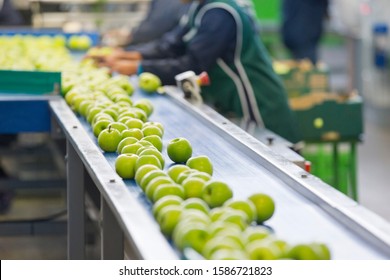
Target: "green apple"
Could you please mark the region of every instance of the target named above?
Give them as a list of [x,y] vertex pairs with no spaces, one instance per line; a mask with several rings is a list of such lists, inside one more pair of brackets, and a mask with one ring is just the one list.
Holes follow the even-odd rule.
[[173,162],[178,163],[186,163],[188,159],[192,156],[192,146],[190,142],[185,138],[181,137],[177,138],[175,138],[169,141],[168,145],[167,146],[167,153],[169,157]]
[[256,193],[251,195],[248,199],[249,200],[253,203],[256,209],[257,218],[256,219],[257,223],[261,224],[262,223],[269,219],[273,216],[275,209],[275,204],[273,199],[269,195],[262,193]]
[[90,107],[94,106],[94,101],[92,100],[85,100],[81,102],[79,106],[79,111],[78,111],[81,116],[85,117],[87,116],[87,112]]
[[257,240],[262,240],[270,236],[272,233],[269,229],[263,226],[250,226],[245,229],[243,233],[243,238],[244,238],[246,243],[248,243]]
[[129,105],[133,105],[133,103],[130,97],[124,93],[122,94],[116,94],[112,96],[111,100],[115,102],[116,103],[120,102],[124,102],[128,104]]
[[331,254],[329,249],[326,244],[322,243],[318,243],[314,242],[315,243],[302,244],[298,244],[293,246],[288,253],[288,257],[292,259],[301,260],[330,260],[331,258]]
[[110,125],[112,121],[106,119],[103,119],[98,121],[93,125],[92,131],[93,130],[94,137],[98,137],[100,133]]
[[129,111],[129,109],[133,106],[128,102],[126,102],[126,100],[120,100],[116,102],[115,101],[115,105],[119,106],[118,107],[117,111],[118,113],[118,121],[120,118],[127,117],[122,115],[123,114]]
[[[153,179],[148,183],[145,189],[145,193],[148,199],[153,202],[157,200],[158,200],[158,198],[154,199],[154,196],[157,188],[163,185],[166,186],[166,185],[170,186],[174,185],[174,184],[169,177],[165,176],[161,176]],[[172,195],[177,195],[174,193],[172,193]]]
[[142,128],[142,131],[145,137],[148,136],[152,135],[156,135],[160,137],[161,138],[163,137],[163,133],[159,127],[153,125],[149,125],[147,126]]
[[116,129],[120,132],[121,132],[128,129],[126,125],[120,122],[111,122],[111,127]]
[[140,143],[142,146],[147,147],[154,147],[154,145],[150,142],[143,139],[145,138],[143,138],[137,143]]
[[247,226],[248,228],[248,218],[246,214],[242,211],[240,210],[230,209],[226,209],[226,211],[222,214],[218,220],[225,222],[228,222],[233,223],[238,225],[241,229],[242,230],[246,229]]
[[[91,124],[95,116],[102,111],[102,108],[97,106],[95,106],[91,108],[88,110],[87,117],[88,124],[89,123]],[[68,92],[67,96],[69,94]]]
[[[151,171],[146,173],[139,181],[139,185],[144,192],[149,183],[154,179],[158,177],[161,177],[166,178],[167,176],[165,172],[160,169],[156,169],[158,170],[151,170]],[[138,170],[135,172],[138,173]],[[140,169],[143,168],[142,166]],[[154,165],[155,166],[157,167],[158,166]]]
[[150,165],[144,165],[137,170],[135,174],[135,180],[138,185],[140,185],[140,183],[145,176],[150,172],[155,170],[159,170],[161,171],[157,166],[149,164]]
[[[130,111],[130,108],[126,108],[126,110],[124,110],[126,111],[120,110],[122,112],[118,113],[118,117],[117,118],[118,120],[124,118],[124,117],[128,117],[132,119],[136,119],[140,122],[143,123],[142,121],[136,118],[136,114]],[[131,123],[127,124],[127,120],[125,123],[128,128],[140,128],[138,127],[132,127],[128,125]]]
[[234,209],[242,211],[247,215],[248,222],[250,223],[254,221],[256,221],[257,216],[257,212],[255,206],[252,201],[248,200],[234,200],[230,199],[224,203],[224,207],[228,207]]
[[171,168],[170,166],[167,172],[170,177],[177,183],[177,179],[180,174],[185,171],[191,169],[187,166],[185,165],[181,165],[180,164],[176,165],[172,165]]
[[148,155],[155,155],[159,160],[161,164],[162,168],[163,169],[165,165],[165,161],[163,156],[161,152],[160,152],[156,149],[154,147],[152,148],[148,148],[144,149],[140,154],[139,152],[139,156]]
[[177,178],[177,182],[178,184],[182,184],[186,179],[190,177],[190,175],[196,172],[197,172],[197,170],[189,168],[189,169],[184,171],[179,174]]
[[68,38],[67,43],[68,47],[75,50],[86,50],[92,46],[92,41],[90,37],[86,35],[72,35]]
[[203,210],[195,208],[184,208],[183,211],[181,219],[182,224],[183,223],[190,222],[188,223],[196,222],[200,222],[206,224],[204,225],[208,225],[212,222],[211,221],[207,213],[206,214]]
[[189,198],[185,200],[182,204],[183,208],[186,209],[197,209],[202,211],[207,214],[209,213],[209,207],[206,202],[199,198],[193,197],[194,198]]
[[147,114],[146,113],[146,112],[141,109],[136,107],[132,107],[131,109],[130,107],[130,111],[136,115],[134,116],[144,122],[147,122],[148,118]]
[[140,89],[148,93],[151,93],[156,92],[159,87],[161,87],[161,81],[159,77],[154,74],[148,72],[144,72],[139,75],[139,81],[138,79],[139,87]]
[[56,35],[52,37],[53,41],[53,44],[57,47],[65,47],[66,45],[66,37],[61,35]]
[[110,108],[106,108],[101,111],[101,112],[109,115],[115,120],[119,119],[118,118],[118,114],[114,109]]
[[138,156],[133,154],[121,154],[116,158],[115,165],[115,169],[117,173],[121,178],[126,179],[134,179],[135,173],[135,164],[138,158]]
[[205,155],[201,155],[201,156],[192,157],[188,159],[187,163],[186,163],[190,168],[195,169],[199,171],[205,172],[211,175],[213,174],[213,166],[210,159],[206,156]]
[[121,136],[120,132],[116,129],[112,128],[110,125],[100,133],[98,137],[98,144],[101,149],[106,152],[115,152],[119,143],[121,140]]
[[199,222],[189,222],[184,225],[186,226],[178,226],[182,224],[179,222],[175,228],[173,235],[173,240],[176,246],[181,250],[187,247],[189,247],[200,253],[203,251],[203,247],[210,237],[207,229],[207,225]]
[[181,205],[183,201],[184,200],[180,197],[176,195],[167,195],[158,200],[153,204],[152,211],[154,217],[157,217],[161,210],[165,207],[171,205]]
[[152,155],[143,155],[145,156],[140,156],[136,163],[136,170],[143,165],[147,164],[151,164],[155,165],[161,169],[163,169],[162,168],[161,164],[159,160],[156,156]]
[[291,247],[289,243],[284,240],[275,238],[273,237],[269,237],[265,239],[265,241],[277,246],[281,251],[281,256],[278,258],[285,259],[289,259],[290,257],[289,252],[290,254]]
[[[153,193],[152,201],[156,201],[165,196],[170,195],[176,195],[182,198],[184,198],[184,191],[182,186],[173,182],[172,183],[166,184],[161,185],[157,187]],[[171,180],[170,177],[169,180]]]
[[127,94],[125,90],[120,87],[115,85],[110,84],[109,84],[107,89],[106,87],[106,95],[111,99],[116,95],[125,95]]
[[[219,235],[223,236],[226,232],[227,231],[231,233],[231,235],[235,235],[239,236],[242,235],[242,231],[240,227],[236,224],[224,221],[212,221],[209,225],[208,230],[211,236],[213,237]],[[244,242],[246,240],[242,239],[243,243]]]
[[232,249],[241,250],[242,248],[241,244],[240,244],[234,239],[229,237],[221,236],[215,236],[217,237],[213,237],[206,242],[201,253],[207,259],[212,259],[212,254],[221,249]]
[[119,114],[118,118],[117,122],[118,121],[122,123],[127,124],[125,123],[133,117],[127,116],[120,116]]
[[162,138],[157,135],[150,135],[148,136],[144,136],[141,141],[143,140],[149,142],[151,144],[161,152],[163,148],[163,145]]
[[162,123],[154,121],[147,121],[149,122],[145,122],[143,125],[143,129],[144,128],[151,125],[152,126],[157,126],[162,131],[163,135],[165,130],[163,125],[162,124]]
[[118,86],[119,86],[127,92],[127,94],[131,96],[134,92],[134,88],[132,84],[131,84],[128,76],[126,75],[117,75],[111,78],[111,83],[115,84]]
[[206,182],[210,180],[211,180],[212,176],[209,174],[205,172],[197,171],[198,172],[191,173],[188,178],[199,178]]
[[136,142],[138,143],[134,143],[129,145],[124,146],[120,151],[119,154],[127,153],[130,154],[137,154],[137,151],[141,148],[143,147],[140,143]]
[[122,152],[121,151],[125,146],[133,144],[138,142],[138,139],[134,137],[128,137],[122,138],[122,133],[121,136],[122,139],[118,145],[117,150],[118,153]]
[[78,107],[80,103],[86,100],[84,96],[85,95],[78,94],[77,95],[73,97],[71,102],[70,107],[71,107],[73,111],[78,112]]
[[180,219],[180,218],[182,211],[182,207],[178,205],[171,205],[163,208],[160,212],[158,216],[158,220],[160,227],[162,233],[169,238],[170,238],[174,230]]
[[250,259],[253,260],[274,260],[279,259],[283,257],[283,253],[279,247],[275,244],[261,240],[256,240],[247,244],[245,249],[248,254]]
[[138,100],[134,103],[134,107],[140,108],[140,109],[144,110],[148,117],[153,113],[154,109],[153,105],[149,99],[144,99],[146,98]]
[[77,91],[73,90],[67,92],[64,98],[66,102],[69,106],[71,106],[73,101],[73,98],[77,97],[79,95]]
[[157,150],[154,146],[142,146],[141,148],[137,150],[137,155],[140,155],[143,151],[153,149],[151,150],[155,150],[161,153],[161,152]]
[[193,177],[189,177],[183,181],[182,184],[184,190],[184,194],[185,198],[201,198],[202,196],[203,189],[205,185],[206,182],[203,180],[199,178]]
[[225,202],[233,197],[233,193],[231,189],[226,183],[219,181],[208,181],[205,185],[203,189],[202,195],[202,199],[205,200],[208,205],[212,208],[220,206],[222,206]]
[[211,209],[209,213],[209,215],[212,221],[215,222],[219,221],[220,217],[226,212],[229,210],[228,209],[223,207],[216,207],[212,209]]
[[92,128],[98,121],[103,120],[109,120],[110,122],[114,122],[114,119],[109,115],[101,112],[97,114],[96,114],[93,119],[91,123]]
[[141,130],[137,128],[133,128],[129,129],[121,130],[122,138],[131,137],[138,138],[136,139],[141,140],[144,136]]

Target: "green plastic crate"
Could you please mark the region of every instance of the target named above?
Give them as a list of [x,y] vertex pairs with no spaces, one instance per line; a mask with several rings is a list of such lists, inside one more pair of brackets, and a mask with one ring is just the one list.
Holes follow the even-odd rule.
[[312,70],[304,71],[297,68],[294,68],[289,71],[278,75],[281,77],[286,90],[289,97],[296,97],[307,94],[311,92],[319,91],[328,92],[330,89],[329,76],[329,72],[327,69],[323,69],[313,68]]
[[19,93],[26,94],[33,94],[37,95],[50,94],[55,95],[60,94],[61,86],[61,73],[59,72],[26,71],[0,70],[0,93],[10,93],[15,94]]
[[310,108],[302,110],[297,110],[293,108],[301,132],[305,141],[330,141],[353,140],[359,141],[363,132],[363,105],[360,97],[356,97],[351,100],[340,102],[333,100],[327,100]]

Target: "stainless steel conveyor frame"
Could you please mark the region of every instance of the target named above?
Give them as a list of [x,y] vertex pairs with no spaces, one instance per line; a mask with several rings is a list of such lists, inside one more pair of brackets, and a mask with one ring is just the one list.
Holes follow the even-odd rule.
[[[266,224],[273,229],[277,236],[291,243],[318,241],[327,243],[331,249],[333,259],[390,259],[390,224],[383,219],[289,161],[206,106],[194,106],[182,98],[180,92],[175,88],[170,88],[166,96],[158,95],[145,96],[153,102],[155,110],[150,120],[161,122],[165,126],[164,144],[174,137],[184,136],[190,140],[194,148],[194,155],[207,154],[211,159],[215,168],[214,178],[225,181],[232,187],[235,198],[245,198],[255,192],[264,192],[270,194],[276,202],[276,213]],[[67,139],[68,201],[68,259],[83,259],[85,255],[85,230],[84,207],[85,181],[91,181],[101,194],[102,259],[122,259],[124,255],[124,240],[128,240],[135,259],[178,259],[183,258],[160,232],[158,226],[150,212],[151,205],[132,180],[123,180],[115,173],[114,166],[116,155],[102,152],[98,147],[89,125],[84,119],[76,116],[61,98],[49,101],[54,120]],[[169,159],[166,155],[166,170],[170,165]],[[133,99],[146,97],[137,93]]]

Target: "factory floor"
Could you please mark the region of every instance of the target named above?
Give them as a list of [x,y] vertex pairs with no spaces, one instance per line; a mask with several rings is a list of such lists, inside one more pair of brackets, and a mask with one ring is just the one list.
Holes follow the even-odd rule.
[[[32,225],[30,231],[24,234],[12,234],[12,230],[7,233],[0,231],[0,259],[67,259],[66,213],[62,212],[66,209],[66,193],[63,187],[54,188],[38,188],[28,191],[21,189],[16,191],[9,211],[0,215],[0,227],[4,221],[36,220],[38,218],[46,218],[53,215],[59,215],[54,219],[48,219],[39,226],[35,225],[34,230]],[[358,157],[357,166],[359,202],[368,209],[376,213],[390,223],[390,184],[390,174],[388,170],[390,163],[390,124],[382,121],[389,118],[390,113],[386,111],[379,111],[373,107],[365,106],[364,115],[364,139],[358,146]],[[98,236],[91,225],[90,234],[86,248],[86,255],[88,259],[98,259],[100,249]],[[340,67],[345,66],[345,50],[323,52],[324,61],[335,61],[335,73],[337,73],[337,62]],[[336,75],[333,81],[335,87],[340,88],[346,85],[346,77],[345,72],[340,72],[345,74]],[[42,164],[35,162],[35,166],[53,166],[45,158]],[[31,161],[19,159],[31,169]],[[52,170],[41,175],[43,179],[47,175],[53,175]],[[28,177],[32,174],[21,174]],[[12,159],[8,164],[12,165]],[[60,173],[64,172],[63,167]],[[23,169],[19,165],[18,169]]]

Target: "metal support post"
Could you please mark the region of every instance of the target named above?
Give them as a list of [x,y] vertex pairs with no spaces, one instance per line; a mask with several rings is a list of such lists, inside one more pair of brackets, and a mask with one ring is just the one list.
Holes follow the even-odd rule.
[[67,187],[68,225],[68,259],[75,260],[85,259],[85,215],[84,192],[84,170],[82,162],[71,143],[67,140]]
[[111,260],[124,260],[124,240],[123,233],[112,211],[109,206],[105,200],[102,195],[101,202],[102,228],[101,233],[101,237],[102,259]]

